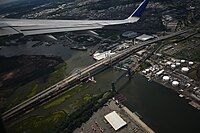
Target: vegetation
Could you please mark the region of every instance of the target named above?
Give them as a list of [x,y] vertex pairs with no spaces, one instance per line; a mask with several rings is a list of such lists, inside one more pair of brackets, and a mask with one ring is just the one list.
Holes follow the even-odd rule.
[[43,108],[46,109],[53,107],[62,103],[66,100],[81,92],[82,91],[86,90],[86,89],[89,87],[85,85],[81,85],[79,86],[74,88],[68,91],[62,96],[61,96],[53,101],[49,103],[46,104],[46,106],[45,104]]
[[[21,91],[15,91],[17,92],[12,93],[11,97],[8,99],[6,108],[8,109],[21,102],[35,95],[39,92],[40,92],[45,89],[53,85],[61,80],[65,78],[65,72],[67,67],[65,63],[61,63],[54,67],[54,69],[56,70],[49,74],[46,74],[22,86],[16,86],[18,89],[19,90],[21,89]],[[19,94],[21,96],[16,100],[14,100]],[[23,92],[23,94],[20,94],[20,92]]]
[[63,119],[64,121],[65,117],[65,112],[63,111],[58,111],[56,112],[55,112],[51,114],[49,114],[45,116],[32,116],[23,120],[19,123],[15,124],[13,127],[8,129],[9,132],[20,133],[23,131],[26,131],[30,133],[43,133],[47,131],[51,131],[56,123],[57,125],[59,121]]
[[[103,106],[104,103],[110,98],[111,98],[112,94],[111,92],[107,92],[104,94],[97,94],[93,95],[87,92],[89,85],[82,84],[66,92],[65,94],[50,102],[41,107],[41,109],[45,109],[49,112],[48,115],[43,116],[42,113],[37,115],[37,112],[34,116],[30,116],[16,123],[12,126],[8,128],[9,133],[10,132],[31,132],[29,133],[35,132],[40,133],[49,131],[56,132],[60,132],[64,130],[68,132],[72,132],[77,127],[81,126],[81,124],[89,119],[93,113]],[[54,110],[56,106],[61,105],[63,102],[63,105],[58,107],[60,108],[55,112],[49,113],[53,110]]]
[[148,62],[146,61],[140,65],[140,71],[145,69],[151,66],[152,65]]
[[63,63],[63,61],[61,58],[57,57],[51,57],[39,55],[31,56],[21,55],[23,56],[7,57],[0,57],[1,61],[0,65],[2,68],[0,72],[0,77],[2,84],[2,86],[3,88],[8,87],[14,87],[17,85],[24,85],[31,81],[36,79],[44,75],[52,72],[55,71],[55,66],[56,66],[61,63]]
[[87,93],[83,99],[85,99],[83,100],[87,102],[91,100],[92,98],[92,96],[88,94]]
[[194,49],[193,50],[192,52],[190,51],[186,48],[177,53],[173,55],[173,57],[183,59],[194,61],[200,62],[200,47],[198,47]]
[[49,104],[45,106],[44,105],[44,109],[47,109],[54,106],[58,105],[62,103],[67,99],[71,96],[70,95],[66,95],[62,97],[58,99],[57,99],[54,101],[53,101]]
[[37,82],[32,89],[31,92],[27,97],[29,98],[35,95],[37,91],[38,86]]
[[62,122],[62,124],[58,127],[57,128],[55,132],[66,132],[66,131],[70,133],[71,132],[73,132],[76,128],[80,127],[83,122],[85,122],[92,116],[93,112],[95,112],[107,102],[107,100],[113,96],[111,92],[107,92],[104,94],[98,95],[94,97],[89,100],[88,100],[87,104],[84,105],[77,110],[71,114],[70,114],[66,120]]
[[194,79],[199,81],[200,79],[200,65],[199,65],[194,69],[190,70],[190,71],[188,75],[190,78]]
[[43,80],[44,79],[45,79],[44,82],[44,83],[41,87],[43,86],[43,89],[45,89],[51,86],[65,78],[66,74],[65,72],[67,68],[67,65],[65,63],[61,63],[56,66],[55,67],[55,71],[51,73],[48,75],[44,76]]

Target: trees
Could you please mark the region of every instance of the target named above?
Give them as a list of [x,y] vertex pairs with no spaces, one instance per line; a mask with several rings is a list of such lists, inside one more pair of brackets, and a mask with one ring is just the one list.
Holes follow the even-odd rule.
[[65,132],[70,133],[74,131],[75,129],[80,127],[82,123],[86,122],[93,114],[93,112],[95,112],[107,102],[113,95],[110,91],[109,92],[105,92],[109,94],[105,96],[104,93],[100,95],[94,97],[89,100],[87,104],[84,105],[77,110],[71,114],[69,116],[56,130],[55,132]]

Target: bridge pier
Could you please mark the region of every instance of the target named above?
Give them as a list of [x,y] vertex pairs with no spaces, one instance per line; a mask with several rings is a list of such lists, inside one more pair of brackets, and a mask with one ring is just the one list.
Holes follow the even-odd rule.
[[115,82],[112,82],[111,87],[112,85],[112,91],[115,92],[116,92]]
[[128,75],[130,81],[132,77],[132,75],[131,68],[128,68]]

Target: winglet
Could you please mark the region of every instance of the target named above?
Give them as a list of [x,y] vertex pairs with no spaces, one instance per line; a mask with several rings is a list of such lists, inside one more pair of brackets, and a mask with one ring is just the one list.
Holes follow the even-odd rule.
[[144,0],[137,8],[131,15],[132,16],[130,16],[126,19],[132,19],[130,18],[135,17],[139,18],[143,15],[142,14],[144,11],[149,2],[149,0]]

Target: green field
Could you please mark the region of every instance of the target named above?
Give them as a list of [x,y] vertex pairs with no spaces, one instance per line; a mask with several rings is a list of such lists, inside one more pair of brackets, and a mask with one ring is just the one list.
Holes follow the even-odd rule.
[[90,84],[84,84],[86,83],[82,84],[81,84],[74,88],[64,93],[64,94],[53,100],[36,109],[36,114],[33,110],[31,114],[30,114],[19,121],[15,124],[10,127],[10,126],[7,127],[9,132],[16,132],[16,133],[25,132],[36,133],[34,132],[40,133],[47,132],[50,130],[55,130],[62,122],[67,120],[68,116],[77,110],[79,110],[84,106],[89,103],[91,99],[97,96],[97,94],[88,93],[90,92],[89,88]]
[[47,116],[42,116],[38,115],[27,118],[16,124],[11,128],[8,129],[8,132],[19,133],[25,132],[34,133],[46,133],[44,132],[54,130],[55,124],[56,126],[59,122],[60,121],[65,119],[65,115],[66,116],[64,111],[58,111],[56,112],[55,112],[51,114],[45,115]]
[[[53,85],[61,80],[65,78],[66,74],[65,72],[67,68],[66,64],[65,63],[61,63],[55,67],[55,71],[47,75],[45,75],[42,77],[34,80],[22,86],[18,87],[14,93],[8,98],[7,102],[6,109],[8,109],[22,102],[28,98],[29,98],[44,90]],[[18,97],[19,96],[21,97]]]
[[[78,93],[82,92],[83,91],[89,87],[86,85],[81,85],[79,86],[74,88],[68,91],[63,95],[53,101],[46,104],[45,104],[43,108],[46,109],[53,107],[62,103],[66,100],[69,100],[67,99],[71,98]],[[86,96],[88,95],[87,93]]]

